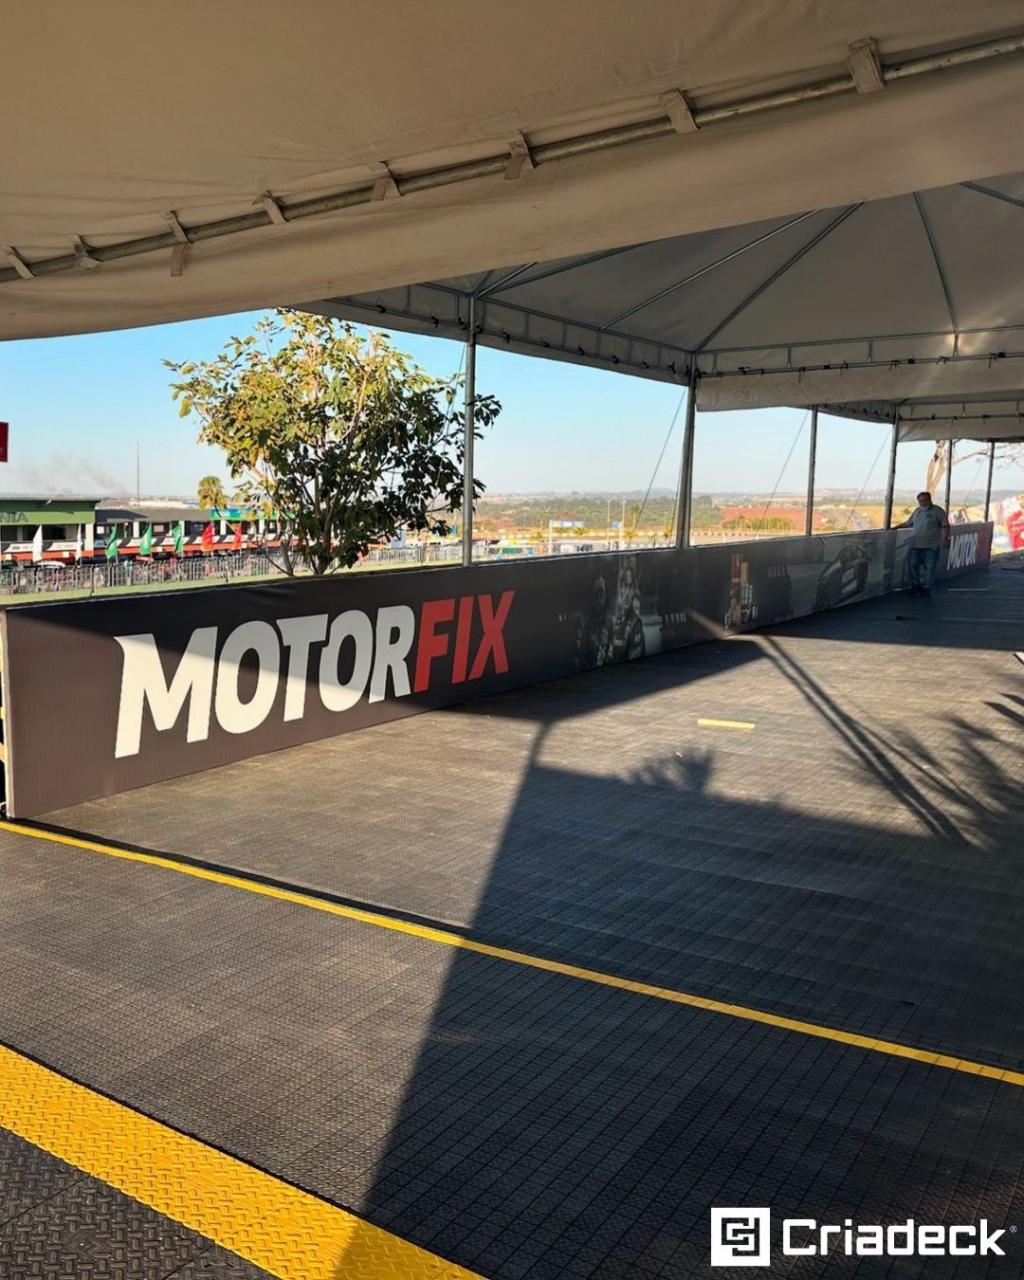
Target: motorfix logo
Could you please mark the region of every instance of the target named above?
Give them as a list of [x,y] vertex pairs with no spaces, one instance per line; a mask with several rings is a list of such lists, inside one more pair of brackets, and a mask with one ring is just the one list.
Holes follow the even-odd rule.
[[[975,1224],[946,1225],[917,1223],[912,1218],[897,1224],[858,1224],[847,1218],[840,1223],[821,1222],[812,1218],[783,1218],[779,1253],[784,1257],[824,1257],[836,1254],[849,1257],[973,1257],[1006,1256],[999,1242],[1007,1228],[992,1229],[986,1218]],[[711,1208],[711,1267],[768,1267],[771,1262],[771,1210],[766,1207],[715,1208]]]
[[952,539],[948,553],[947,566],[950,571],[965,568],[976,564],[978,552],[978,532],[956,534]]
[[222,731],[245,735],[263,724],[277,703],[282,676],[284,681],[283,722],[298,721],[307,714],[312,667],[315,663],[317,696],[326,711],[343,714],[365,697],[370,704],[426,691],[446,679],[452,686],[481,679],[489,670],[502,675],[510,669],[504,634],[515,592],[509,589],[496,601],[488,594],[428,600],[420,606],[419,617],[409,605],[381,606],[373,617],[360,610],[348,610],[332,619],[327,613],[241,623],[221,639],[218,626],[195,628],[173,672],[166,674],[154,633],[114,636],[124,655],[114,756],[121,758],[139,754],[146,707],[158,732],[171,731],[186,710],[186,739],[189,743],[207,740],[214,715]]

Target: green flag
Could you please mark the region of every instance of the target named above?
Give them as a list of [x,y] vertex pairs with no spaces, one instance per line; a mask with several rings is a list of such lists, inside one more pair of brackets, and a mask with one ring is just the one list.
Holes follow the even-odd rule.
[[152,524],[146,526],[146,528],[141,538],[139,548],[139,554],[142,556],[148,556],[152,554],[153,536]]
[[118,526],[114,523],[108,531],[105,548],[105,555],[108,560],[115,560],[118,556]]
[[180,521],[174,526],[173,535],[173,548],[175,555],[181,557],[184,553],[184,522]]

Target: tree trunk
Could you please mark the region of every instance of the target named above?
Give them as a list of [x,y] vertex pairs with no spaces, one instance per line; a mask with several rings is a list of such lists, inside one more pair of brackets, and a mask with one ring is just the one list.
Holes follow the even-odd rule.
[[945,475],[947,467],[947,448],[944,442],[938,442],[934,452],[928,464],[925,489],[935,495]]

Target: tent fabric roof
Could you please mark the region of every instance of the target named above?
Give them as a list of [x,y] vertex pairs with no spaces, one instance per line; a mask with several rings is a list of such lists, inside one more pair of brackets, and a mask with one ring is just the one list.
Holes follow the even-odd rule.
[[899,441],[930,441],[962,438],[1007,441],[1024,440],[1024,387],[1014,395],[1005,395],[1002,399],[979,395],[961,400],[921,399],[902,401],[895,405],[882,401],[841,404],[823,404],[819,406],[822,412],[863,421],[892,422],[898,413]]
[[[1024,168],[1019,123],[1024,96],[1020,53],[906,78],[910,58],[1006,36],[1021,26],[1020,0],[831,0],[776,0],[770,7],[743,0],[648,0],[625,20],[622,0],[518,0],[447,0],[443,6],[314,0],[300,7],[186,0],[164,7],[112,0],[71,7],[62,0],[11,0],[4,11],[5,69],[0,88],[5,133],[0,208],[0,337],[23,337],[109,329],[461,278],[741,224],[779,225],[763,253],[781,253],[827,221],[818,212],[791,228],[783,225],[805,210],[828,210]],[[742,105],[768,93],[810,100],[754,115]],[[692,333],[656,338],[649,363],[673,364],[672,348]],[[859,55],[851,76],[850,45],[873,36],[881,64]],[[595,144],[586,155],[562,143],[583,134]]]
[[471,298],[480,342],[659,379],[688,381],[691,360],[700,375],[697,407],[706,409],[858,403],[857,417],[890,421],[898,404],[905,438],[946,438],[952,429],[1021,435],[1017,406],[1024,392],[1024,174],[1014,174],[607,251],[327,301],[316,308],[336,315],[400,329],[465,336]]

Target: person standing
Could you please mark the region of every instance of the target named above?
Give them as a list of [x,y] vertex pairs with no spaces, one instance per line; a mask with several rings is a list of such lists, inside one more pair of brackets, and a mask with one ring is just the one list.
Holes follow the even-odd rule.
[[918,505],[906,521],[894,527],[913,529],[908,561],[909,574],[911,583],[910,594],[916,596],[929,596],[936,571],[941,548],[950,546],[950,529],[946,511],[932,501],[931,492],[923,491],[917,495]]

